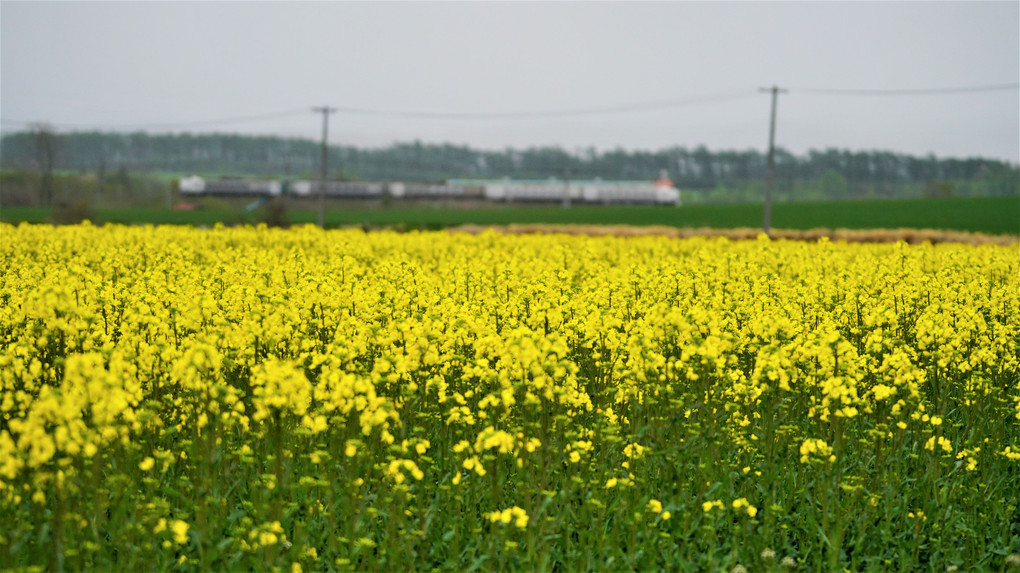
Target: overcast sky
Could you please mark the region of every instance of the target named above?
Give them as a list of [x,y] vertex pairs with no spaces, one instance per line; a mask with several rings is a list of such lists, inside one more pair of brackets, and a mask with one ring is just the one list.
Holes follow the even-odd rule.
[[[217,131],[321,137],[321,119],[309,107],[326,104],[351,110],[403,111],[448,114],[539,114],[504,118],[411,117],[340,112],[330,117],[330,143],[381,146],[397,141],[449,142],[491,149],[556,144],[572,152],[584,147],[642,149],[705,145],[712,149],[767,148],[770,97],[756,89],[776,84],[791,90],[779,98],[776,143],[798,154],[813,148],[877,149],[943,156],[985,156],[1020,162],[1020,90],[929,95],[840,95],[809,93],[809,89],[910,90],[1020,83],[1020,2],[820,2],[388,3],[194,2],[48,3],[0,1],[0,114],[5,132],[21,128],[19,121],[47,121],[64,130],[88,128],[153,131]],[[274,118],[229,122],[219,120],[274,114]],[[609,109],[612,113],[540,114]]]

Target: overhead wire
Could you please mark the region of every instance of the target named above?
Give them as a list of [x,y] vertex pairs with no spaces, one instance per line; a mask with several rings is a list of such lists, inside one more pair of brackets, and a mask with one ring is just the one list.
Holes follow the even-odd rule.
[[1020,83],[1011,83],[977,86],[917,89],[840,89],[818,88],[786,88],[791,92],[796,92],[808,94],[829,95],[874,96],[899,96],[922,95],[940,95],[964,93],[1016,90],[1020,89]]
[[[354,107],[335,107],[336,112],[352,115],[426,119],[455,119],[470,120],[493,119],[536,119],[637,112],[725,102],[756,97],[754,91],[742,91],[619,105],[577,109],[548,110],[529,112],[453,112],[377,109]],[[307,108],[258,115],[211,120],[186,122],[140,123],[109,125],[66,123],[49,124],[58,128],[81,129],[103,127],[109,129],[167,129],[210,126],[266,120],[307,114]],[[11,119],[0,119],[5,124],[28,126],[45,122]]]
[[756,97],[756,93],[752,91],[743,91],[721,94],[716,94],[666,100],[590,108],[549,110],[526,112],[446,112],[372,109],[351,107],[337,107],[338,112],[356,115],[366,115],[429,119],[537,119],[636,112],[716,103]]
[[[75,124],[63,123],[51,124],[56,127],[77,129],[94,128],[121,129],[165,129],[195,127],[200,127],[238,123],[247,123],[307,114],[307,108],[301,108],[292,110],[255,115],[206,120],[183,122],[146,123],[135,123],[110,125],[88,124]],[[0,119],[1,123],[23,125],[25,126],[49,122],[33,121],[10,119]]]
[[[590,116],[639,112],[719,103],[759,97],[757,89],[609,106],[573,109],[503,112],[451,112],[420,110],[401,110],[339,106],[335,108],[337,112],[349,115],[357,115],[414,119],[488,120],[519,120]],[[63,129],[176,129],[245,123],[305,115],[309,109],[304,108],[255,115],[183,122],[112,124],[96,124],[56,123],[0,118],[0,123],[11,125],[29,126],[44,123]],[[976,86],[917,89],[845,89],[798,87],[786,88],[789,92],[817,95],[875,96],[939,95],[1013,90],[1020,90],[1020,83],[1010,83]]]

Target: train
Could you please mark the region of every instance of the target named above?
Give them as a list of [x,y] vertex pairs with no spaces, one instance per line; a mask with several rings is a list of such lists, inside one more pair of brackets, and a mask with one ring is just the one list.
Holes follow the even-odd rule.
[[[545,180],[516,180],[510,179],[480,180],[454,179],[441,183],[363,182],[325,181],[324,195],[329,198],[360,199],[462,200],[511,203],[612,204],[680,205],[680,192],[667,177],[663,176],[656,181],[561,180],[553,178]],[[182,196],[275,197],[315,198],[319,196],[322,183],[318,181],[301,180],[291,181],[270,180],[208,179],[197,176],[189,176],[180,181],[179,189]]]

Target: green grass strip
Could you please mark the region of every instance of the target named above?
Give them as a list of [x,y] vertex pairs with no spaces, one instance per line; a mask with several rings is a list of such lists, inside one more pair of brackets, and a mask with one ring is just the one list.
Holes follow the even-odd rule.
[[[497,225],[538,223],[557,224],[664,226],[683,228],[756,228],[762,225],[762,206],[758,204],[700,205],[676,207],[627,206],[578,206],[567,209],[549,206],[516,206],[472,209],[447,209],[436,207],[395,207],[376,209],[334,209],[327,212],[327,225],[332,227],[355,225],[388,226],[400,225],[413,228],[438,228],[468,224]],[[776,204],[773,209],[772,227],[779,229],[843,228],[848,229],[910,228],[976,232],[990,234],[1020,234],[1020,197],[983,197],[978,198],[926,199]],[[201,225],[258,223],[261,213],[229,209],[182,211],[136,208],[95,209],[99,222],[129,224],[178,224]],[[43,223],[51,220],[52,209],[33,207],[5,207],[0,210],[0,220],[11,223]],[[296,224],[317,222],[317,213],[313,210],[292,210],[287,213],[287,220]]]

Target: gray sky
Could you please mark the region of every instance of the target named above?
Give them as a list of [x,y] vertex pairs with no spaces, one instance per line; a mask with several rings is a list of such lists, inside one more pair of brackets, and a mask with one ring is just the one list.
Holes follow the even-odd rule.
[[[149,131],[217,131],[321,137],[321,120],[309,107],[326,104],[345,108],[469,114],[584,110],[666,102],[684,102],[674,107],[598,114],[498,119],[420,118],[338,113],[330,119],[330,143],[382,146],[397,141],[451,142],[488,149],[556,144],[572,152],[582,147],[644,149],[705,145],[712,149],[767,148],[770,97],[756,88],[776,84],[792,91],[779,97],[777,144],[798,153],[814,148],[878,149],[944,156],[981,156],[1020,161],[1020,91],[894,96],[815,95],[796,88],[887,90],[1016,84],[1020,81],[1020,2],[829,2],[381,3],[197,2],[49,3],[4,1],[0,3],[0,117],[6,132],[21,127],[14,121],[48,121],[67,131],[73,127],[127,130],[149,126]],[[273,119],[185,126],[180,124],[293,112]]]

